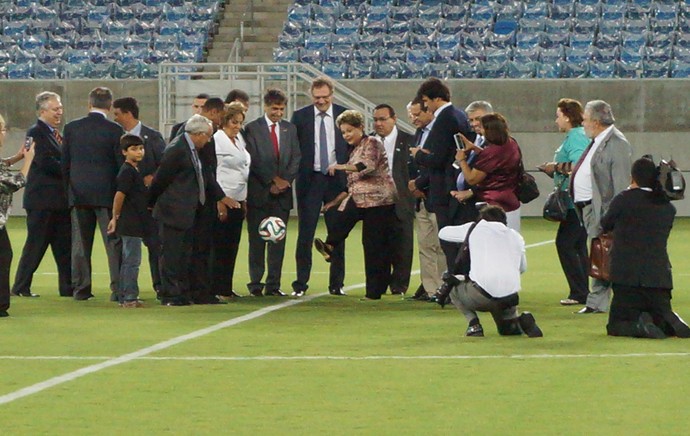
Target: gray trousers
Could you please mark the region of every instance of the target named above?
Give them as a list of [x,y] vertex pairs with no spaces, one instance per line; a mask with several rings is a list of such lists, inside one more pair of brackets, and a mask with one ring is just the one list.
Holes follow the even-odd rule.
[[92,294],[92,279],[91,258],[96,226],[98,225],[106,251],[108,262],[111,292],[119,292],[119,278],[122,244],[119,237],[107,235],[107,226],[111,216],[111,209],[101,207],[73,207],[71,211],[72,229],[72,250],[71,254],[72,282],[75,298],[82,298]]
[[[586,306],[595,309],[605,312],[608,312],[611,296],[611,282],[598,279],[592,279],[591,282],[590,292],[587,297]],[[588,229],[599,228],[599,226],[591,222],[593,215],[591,212],[592,205],[587,205],[581,209],[581,214],[585,228]],[[588,237],[589,241],[598,235],[593,234],[588,230]]]
[[490,312],[500,332],[505,324],[513,324],[518,317],[518,313],[517,306],[510,306],[506,307],[505,303],[498,300],[487,297],[477,286],[474,282],[467,280],[454,287],[450,294],[451,300],[456,307],[466,318],[468,322],[478,318],[477,312]]

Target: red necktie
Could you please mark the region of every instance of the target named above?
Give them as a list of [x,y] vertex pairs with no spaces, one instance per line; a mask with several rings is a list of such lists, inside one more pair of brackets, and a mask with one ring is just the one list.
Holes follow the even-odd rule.
[[54,128],[53,133],[55,139],[60,147],[63,143],[63,139],[58,130]]
[[271,140],[273,144],[274,151],[276,158],[276,160],[279,160],[279,152],[280,154],[279,147],[278,138],[275,130],[276,126],[276,123],[275,123],[271,125],[271,133],[270,131]]

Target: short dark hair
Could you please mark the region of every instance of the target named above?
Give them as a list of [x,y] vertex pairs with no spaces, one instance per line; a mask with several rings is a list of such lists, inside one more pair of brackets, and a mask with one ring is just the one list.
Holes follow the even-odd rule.
[[215,110],[221,112],[225,109],[225,104],[223,100],[217,97],[208,98],[202,107],[202,110],[206,112],[210,112],[211,110]]
[[198,99],[209,99],[210,97],[210,95],[206,93],[200,93],[193,98]]
[[424,96],[432,100],[439,98],[445,101],[450,101],[450,91],[447,85],[437,78],[432,77],[425,80],[420,86],[417,92],[417,96],[421,97]]
[[101,109],[110,110],[112,105],[113,95],[110,89],[106,87],[96,87],[90,91],[89,96],[89,103],[91,107]]
[[507,121],[500,113],[484,114],[480,119],[485,134],[485,138],[490,144],[501,145],[507,143],[510,136]]
[[119,109],[123,112],[131,113],[135,119],[139,119],[139,110],[138,103],[136,99],[132,97],[123,97],[113,101],[113,108]]
[[126,151],[129,147],[133,146],[144,145],[144,142],[141,137],[129,133],[121,136],[120,141],[120,147],[122,151]]
[[422,112],[426,112],[428,108],[426,106],[421,96],[420,95],[416,95],[414,99],[412,100],[411,105],[419,105]]
[[240,101],[244,103],[248,103],[250,99],[248,93],[242,90],[238,89],[232,89],[227,95],[225,99],[225,104],[231,103],[235,101]]
[[268,88],[264,94],[263,101],[264,105],[268,106],[276,104],[287,104],[287,97],[283,91],[277,88]]
[[396,115],[394,110],[393,107],[388,104],[378,104],[374,109],[374,111],[382,109],[387,109],[390,117],[395,117]]
[[582,106],[580,102],[576,100],[568,98],[563,98],[559,100],[557,106],[563,115],[567,117],[572,127],[578,127],[582,125],[584,111]]
[[490,222],[499,222],[507,226],[507,217],[505,212],[500,206],[494,205],[486,205],[480,209],[479,214],[478,220],[484,220]]
[[653,161],[648,158],[644,157],[635,161],[632,165],[631,172],[632,178],[639,187],[654,188],[657,186],[657,168]]

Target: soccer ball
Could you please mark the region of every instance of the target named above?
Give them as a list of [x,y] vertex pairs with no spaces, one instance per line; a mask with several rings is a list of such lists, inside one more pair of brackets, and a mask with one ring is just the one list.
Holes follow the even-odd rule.
[[286,235],[286,226],[283,220],[278,217],[272,216],[264,219],[260,222],[258,229],[259,235],[264,241],[276,243],[284,239]]

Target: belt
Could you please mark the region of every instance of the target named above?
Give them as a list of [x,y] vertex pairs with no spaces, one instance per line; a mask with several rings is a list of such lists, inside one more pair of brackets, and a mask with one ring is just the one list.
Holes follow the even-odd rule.
[[592,201],[590,200],[586,200],[588,201],[582,201],[573,203],[576,204],[574,205],[581,209],[587,206],[591,205]]

